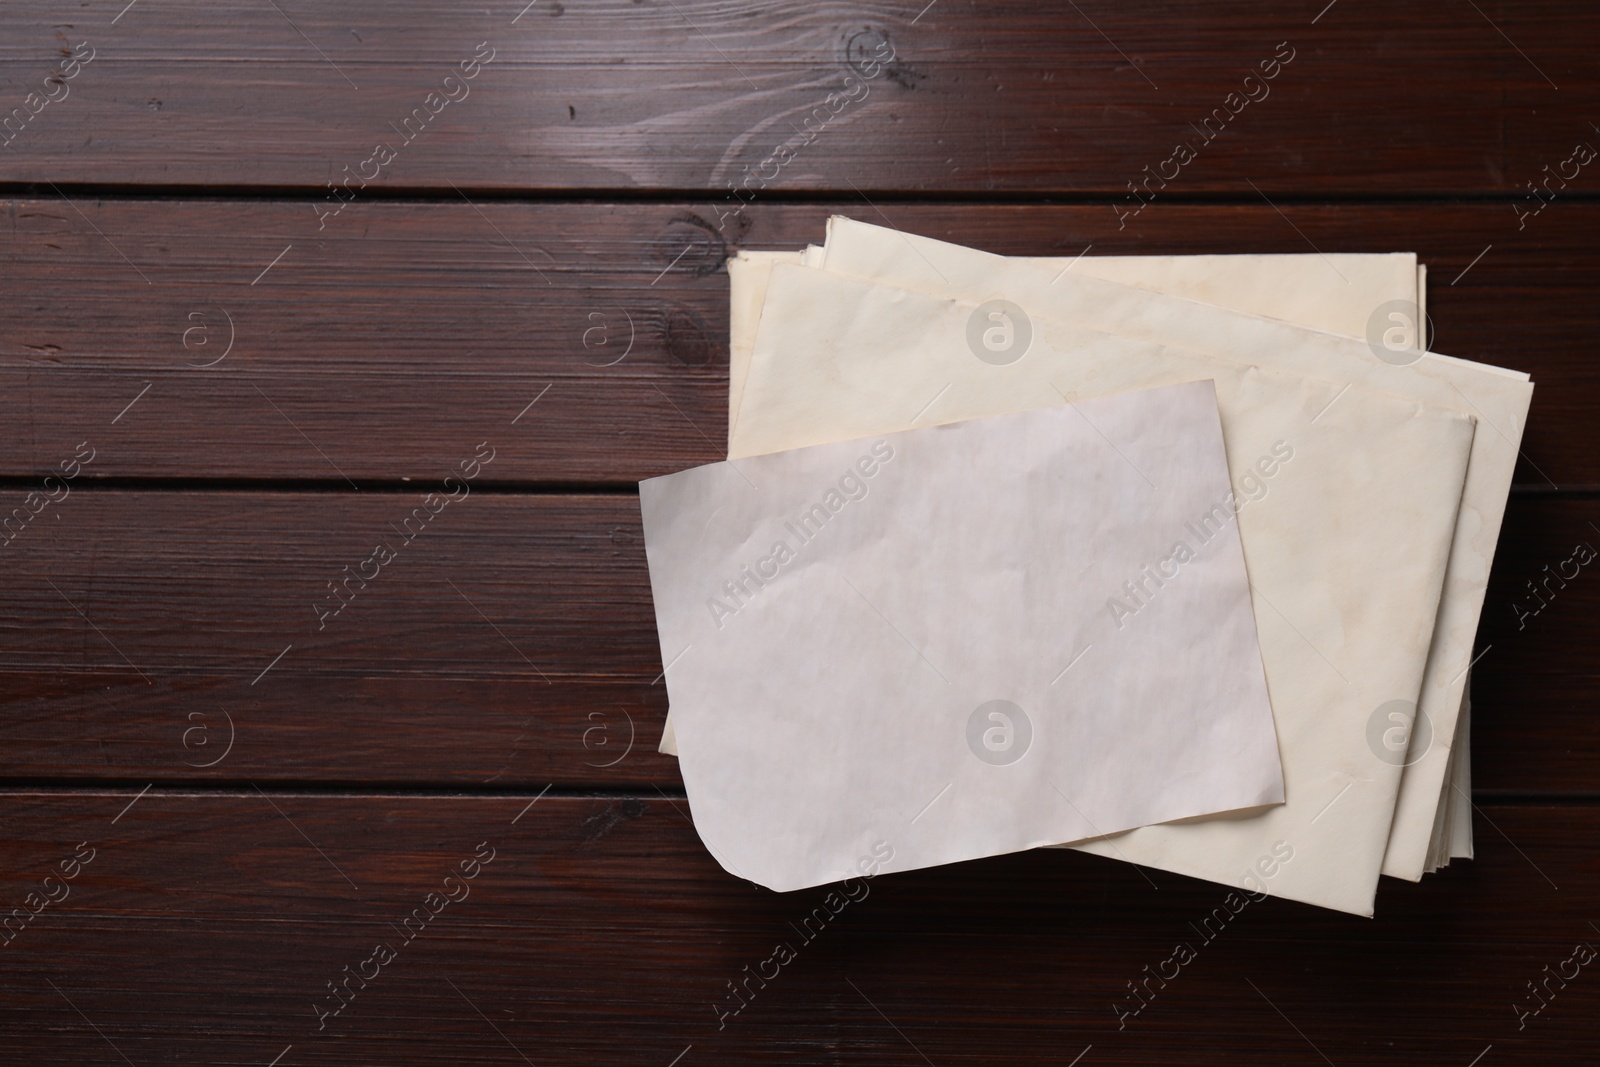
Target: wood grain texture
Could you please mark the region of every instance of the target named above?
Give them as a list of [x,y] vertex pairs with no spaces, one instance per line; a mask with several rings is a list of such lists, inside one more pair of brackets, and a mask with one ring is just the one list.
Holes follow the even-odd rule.
[[[1033,852],[842,885],[778,896],[720,871],[686,822],[683,800],[624,797],[442,797],[135,793],[11,793],[0,799],[0,904],[20,906],[83,841],[93,853],[59,900],[15,928],[0,953],[0,1045],[17,1064],[222,1063],[451,1065],[528,1063],[649,1064],[730,1062],[979,1064],[1070,1061],[1137,1064],[1228,1063],[1467,1064],[1489,1044],[1502,1062],[1578,1062],[1592,1055],[1600,982],[1584,967],[1519,1029],[1515,1006],[1538,1007],[1525,985],[1557,971],[1579,942],[1597,943],[1597,809],[1489,806],[1478,815],[1479,859],[1416,885],[1384,882],[1373,921],[1274,900],[1230,907],[1224,887],[1069,852]],[[361,970],[341,1013],[318,1023],[337,1002],[327,986]],[[435,893],[456,895],[425,923],[402,924]],[[1118,1016],[1138,1005],[1128,984],[1149,981],[1150,1000],[1137,1015]],[[727,986],[744,980],[753,977],[741,1011]],[[1175,973],[1171,958],[1180,942],[1195,955]],[[773,976],[776,944],[795,953]],[[461,863],[493,851],[468,880]],[[395,957],[372,974],[377,944]]]
[[[9,1064],[915,1064],[1592,1064],[1600,1047],[1600,980],[1574,947],[1600,944],[1598,579],[1574,550],[1600,541],[1594,293],[1600,283],[1600,177],[1574,146],[1600,144],[1600,9],[1568,3],[1183,2],[819,4],[651,0],[512,0],[504,5],[108,0],[73,6],[24,0],[0,6],[0,812],[0,1063]],[[1232,915],[1223,888],[1072,852],[1040,851],[876,879],[845,906],[822,889],[776,896],[724,873],[694,835],[676,763],[654,752],[666,709],[633,481],[720,458],[727,410],[727,256],[739,248],[802,248],[835,212],[1009,254],[1416,251],[1428,265],[1437,350],[1531,372],[1538,387],[1484,611],[1473,678],[1476,857],[1414,885],[1384,881],[1372,921],[1269,899]],[[380,540],[393,552],[336,613],[328,583],[368,567]],[[1246,73],[1291,52],[1248,104]],[[777,943],[796,953],[772,978]]]
[[1585,598],[1600,595],[1600,559],[1581,565],[1600,548],[1600,499],[1565,499],[1553,495],[1515,497],[1503,529],[1480,626],[1471,683],[1474,789],[1535,793],[1581,792],[1590,796],[1600,793],[1600,778],[1595,774],[1600,745],[1582,739],[1596,716],[1600,678],[1593,649],[1600,646],[1600,605],[1590,606]]
[[[508,3],[457,11],[426,2],[231,4],[99,4],[67,13],[34,0],[6,6],[0,26],[8,111],[38,92],[69,49],[86,41],[95,57],[23,123],[0,158],[0,180],[322,187],[356,173],[399,188],[718,189],[755,173],[781,189],[1084,192],[1122,196],[1147,166],[1157,171],[1182,141],[1198,152],[1171,183],[1182,192],[1356,192],[1520,192],[1592,132],[1600,81],[1591,56],[1600,38],[1600,12],[1554,0],[1460,6],[1344,0],[1319,16],[1323,4],[1242,3],[1220,13],[1198,1],[1057,8],[1026,3],[846,4],[688,2]],[[492,56],[469,81],[444,82],[477,55]],[[364,164],[381,143],[396,155],[388,165]],[[1243,79],[1288,56],[1264,85]]]
[[[0,669],[6,714],[0,720],[0,775],[305,780],[445,782],[489,784],[676,782],[676,764],[654,752],[666,707],[635,497],[469,495],[431,516],[419,493],[331,494],[135,493],[80,491],[49,507],[4,549],[7,578]],[[386,563],[366,565],[380,544],[394,554]]]
[[1538,385],[1517,478],[1519,484],[1600,487],[1600,452],[1586,432],[1573,432],[1600,400],[1587,303],[1600,281],[1600,204],[1554,201],[1520,230],[1509,204],[1283,205],[1153,205],[1122,231],[1108,206],[933,205],[848,203],[751,206],[719,234],[711,204],[352,204],[340,230],[318,238],[310,204],[272,201],[65,201],[58,199],[7,202],[0,270],[0,420],[13,429],[0,448],[0,475],[44,475],[86,438],[98,451],[91,476],[321,479],[360,486],[366,479],[438,479],[486,438],[499,452],[484,478],[509,482],[631,481],[722,458],[727,406],[727,278],[719,266],[738,246],[797,248],[821,238],[827,216],[838,212],[1008,254],[1252,252],[1415,250],[1432,268],[1429,304],[1437,350],[1530,372]]
[[[45,509],[0,552],[7,581],[0,622],[0,777],[378,783],[518,786],[679,783],[677,762],[655,753],[667,707],[636,497],[473,492],[422,523],[413,517],[426,490],[407,493],[122,491],[81,489]],[[1600,501],[1526,492],[1514,497],[1486,603],[1473,686],[1479,750],[1474,783],[1480,791],[1593,796],[1600,749],[1599,674],[1590,650],[1600,641],[1600,577],[1569,561],[1577,544],[1600,545]],[[382,567],[362,567],[380,542],[396,554]],[[5,508],[21,494],[0,493]]]

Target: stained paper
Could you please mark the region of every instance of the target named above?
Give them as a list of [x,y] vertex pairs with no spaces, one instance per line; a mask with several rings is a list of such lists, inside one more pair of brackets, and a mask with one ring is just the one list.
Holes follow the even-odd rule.
[[[1067,272],[1182,297],[1319,330],[1358,336],[1365,332],[1372,309],[1401,300],[1418,304],[1418,321],[1424,321],[1425,270],[1412,254],[1301,254],[1141,255],[1137,256],[1007,257],[1010,261],[1049,271],[1052,278]],[[730,279],[730,429],[736,419],[771,265],[782,262],[826,267],[826,249],[810,246],[803,252],[744,250],[727,262]],[[852,262],[835,260],[837,269],[852,274]]]
[[[1026,264],[925,238],[837,218],[831,221],[825,255],[826,269],[943,296],[979,292],[1094,328],[1206,353],[1367,386],[1474,417],[1482,426],[1475,436],[1455,534],[1448,552],[1448,570],[1419,705],[1429,729],[1413,729],[1412,738],[1431,737],[1427,751],[1409,756],[1386,849],[1383,873],[1416,881],[1428,867],[1431,842],[1449,767],[1479,615],[1532,391],[1526,374],[1429,353],[1410,360],[1409,354],[1387,352],[1370,341],[1339,336],[1084,276],[1074,269],[1052,275]],[[1161,855],[1189,856],[1191,849],[1177,841]],[[1436,484],[1442,473],[1422,476]],[[1337,807],[1326,818],[1339,820]]]

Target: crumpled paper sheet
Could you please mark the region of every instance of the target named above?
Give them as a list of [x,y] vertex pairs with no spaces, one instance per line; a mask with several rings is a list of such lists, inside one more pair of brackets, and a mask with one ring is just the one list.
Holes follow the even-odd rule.
[[[1064,406],[709,465],[640,483],[644,531],[663,659],[683,750],[681,765],[695,825],[712,854],[731,872],[782,892],[857,874],[857,861],[890,855],[882,870],[905,870],[1081,839],[1149,823],[1280,803],[1283,777],[1236,524],[1206,518],[1228,491],[1228,472],[1213,384],[1196,381]],[[1106,609],[1123,582],[1159,592],[1129,619]],[[1182,536],[1198,542],[1168,580],[1148,579]],[[1210,521],[1204,544],[1186,529]]]

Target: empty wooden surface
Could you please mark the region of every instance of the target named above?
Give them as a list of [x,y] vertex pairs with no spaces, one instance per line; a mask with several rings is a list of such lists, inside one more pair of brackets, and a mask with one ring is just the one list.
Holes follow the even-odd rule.
[[[1200,0],[1144,4],[920,3],[720,3],[637,0],[505,2],[455,9],[417,0],[339,4],[139,3],[118,18],[116,0],[67,10],[39,3],[8,5],[0,29],[15,107],[80,43],[94,56],[17,135],[2,172],[14,181],[323,187],[360,171],[380,143],[396,158],[364,169],[377,189],[722,190],[751,170],[785,189],[1061,192],[1123,195],[1146,166],[1156,167],[1218,107],[1233,116],[1174,185],[1186,192],[1250,192],[1249,180],[1271,194],[1518,191],[1591,131],[1600,83],[1592,52],[1600,11],[1559,0],[1438,5],[1367,0],[1298,4],[1231,4],[1225,19]],[[819,129],[772,178],[775,149]]]
[[821,239],[827,216],[838,213],[1009,254],[1260,252],[1416,251],[1432,268],[1428,305],[1437,350],[1526,370],[1538,383],[1518,483],[1600,488],[1600,456],[1567,422],[1600,398],[1589,323],[1570,314],[1600,286],[1600,202],[1553,202],[1522,228],[1509,203],[1271,205],[1152,205],[1122,230],[1108,206],[894,204],[838,199],[805,206],[752,203],[720,233],[708,204],[380,202],[347,206],[349,229],[321,238],[309,204],[294,201],[65,199],[59,196],[7,203],[0,319],[8,343],[0,354],[0,416],[14,428],[6,473],[45,474],[87,437],[100,452],[87,474],[144,477],[371,480],[440,479],[486,439],[498,452],[480,478],[508,482],[631,482],[726,455],[727,254],[741,246],[797,249]]
[[[1532,614],[1526,587],[1600,533],[1594,293],[1600,282],[1600,176],[1570,161],[1576,144],[1600,145],[1600,14],[1576,3],[1133,5],[594,3],[95,3],[12,3],[0,20],[0,516],[40,507],[0,550],[0,917],[0,1062],[21,1064],[986,1063],[1496,1064],[1593,1062],[1600,1044],[1600,977],[1568,961],[1599,938],[1599,581],[1585,569]],[[798,930],[823,892],[774,895],[722,872],[694,835],[675,761],[655,752],[666,707],[634,482],[720,457],[727,407],[727,256],[741,247],[802,248],[835,212],[1010,254],[1416,251],[1426,264],[1436,349],[1531,372],[1538,386],[1481,624],[1472,687],[1476,857],[1415,884],[1384,881],[1372,921],[1274,900],[1248,906],[1211,940],[1195,929],[1227,896],[1221,887],[1069,852],[1038,852],[879,879],[811,939]],[[1136,216],[1128,189],[1275,55],[1277,72]],[[328,591],[378,540],[398,551],[347,603]],[[1139,1010],[1132,989],[1182,941],[1198,956]],[[739,1010],[732,991],[781,941],[798,956]],[[452,874],[467,896],[406,927]],[[395,958],[335,995],[383,943]],[[394,157],[338,189],[380,145]],[[76,461],[68,493],[44,477]]]
[[[1600,811],[1546,806],[1484,807],[1480,859],[1416,885],[1386,884],[1373,921],[1269,899],[1202,926],[1228,895],[1224,888],[1068,851],[1041,851],[860,882],[832,913],[821,889],[779,896],[724,875],[696,838],[681,800],[616,795],[536,798],[537,792],[492,797],[152,791],[133,802],[136,793],[0,794],[12,895],[19,899],[84,844],[94,857],[1,951],[7,980],[0,1029],[17,1063],[235,1063],[349,1064],[650,1064],[728,1062],[946,1064],[1067,1063],[1093,1046],[1079,1063],[1318,1063],[1467,1063],[1488,1045],[1508,1062],[1588,1062],[1600,992],[1585,969],[1536,1014],[1527,988],[1599,935],[1579,916],[1600,911],[1600,860],[1572,843],[1600,832]],[[1129,985],[1160,969],[1181,942],[1196,954],[1135,1016]],[[752,979],[742,1010],[731,992],[782,943],[796,956],[762,987]],[[425,922],[404,920],[447,890],[455,898]],[[360,970],[372,980],[337,999],[327,987]],[[395,955],[375,976],[369,961],[380,943]],[[1505,913],[1510,902],[1544,918],[1536,925]],[[465,880],[460,864],[493,855]]]

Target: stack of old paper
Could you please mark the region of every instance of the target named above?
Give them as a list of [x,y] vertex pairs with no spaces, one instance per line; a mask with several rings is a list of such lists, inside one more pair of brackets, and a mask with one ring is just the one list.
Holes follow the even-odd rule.
[[[1422,272],[1411,255],[1008,258],[837,218],[822,247],[799,253],[745,253],[732,262],[729,462],[642,484],[646,537],[672,712],[661,748],[679,754],[697,828],[727,869],[778,889],[1054,844],[1355,913],[1370,914],[1379,873],[1413,879],[1471,851],[1465,696],[1474,633],[1532,387],[1525,375],[1423,352]],[[1247,665],[1264,675],[1269,747]],[[880,447],[903,461],[860,464]]]

